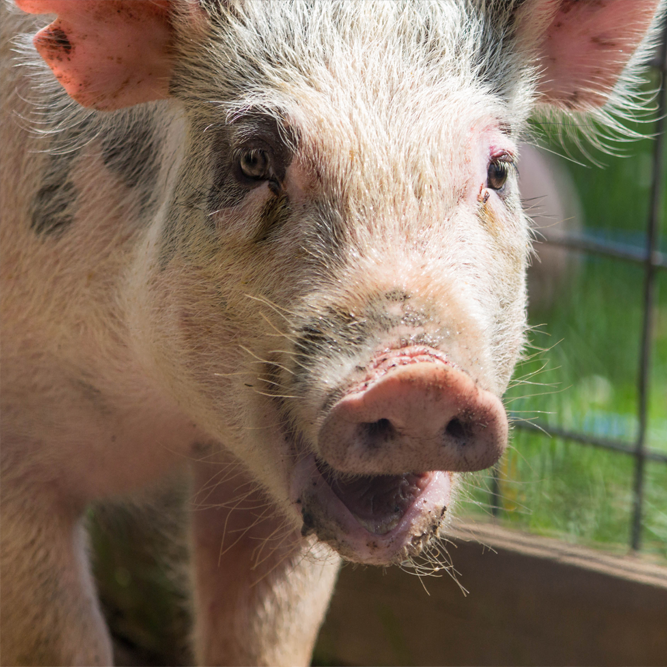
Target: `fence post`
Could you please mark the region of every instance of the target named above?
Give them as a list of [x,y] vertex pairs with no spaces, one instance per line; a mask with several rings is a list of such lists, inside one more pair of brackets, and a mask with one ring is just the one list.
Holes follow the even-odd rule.
[[659,248],[659,239],[664,173],[665,117],[667,111],[667,26],[663,34],[658,65],[661,75],[661,85],[658,98],[659,105],[656,131],[657,135],[654,148],[653,177],[647,234],[644,294],[644,307],[638,385],[638,409],[639,427],[635,450],[635,468],[633,494],[633,508],[631,532],[631,548],[636,551],[641,547],[646,454],[646,441],[650,392],[650,374],[657,281],[657,268],[653,260]]

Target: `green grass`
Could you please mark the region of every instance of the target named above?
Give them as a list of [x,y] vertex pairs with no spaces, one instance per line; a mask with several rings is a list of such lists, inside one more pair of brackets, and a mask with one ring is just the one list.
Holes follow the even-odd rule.
[[[516,384],[507,392],[507,406],[521,418],[537,418],[550,424],[632,443],[636,435],[638,396],[637,385],[642,325],[644,273],[640,266],[606,258],[583,256],[551,309],[530,313],[531,326],[537,327],[531,336],[535,356],[519,366],[514,376],[547,385]],[[634,462],[632,457],[515,429],[509,451],[500,466],[503,522],[543,534],[556,534],[568,540],[623,549],[628,548],[633,498]],[[585,211],[587,229],[641,245],[647,220],[653,143],[647,140],[625,147],[634,156],[622,159],[605,156],[606,169],[568,164]],[[667,272],[660,273],[651,372],[651,389],[648,446],[667,453]],[[667,557],[667,464],[647,464],[642,550]],[[473,477],[469,503],[464,501],[459,513],[468,517],[489,511],[489,473]],[[664,239],[667,216],[667,199],[661,225]]]

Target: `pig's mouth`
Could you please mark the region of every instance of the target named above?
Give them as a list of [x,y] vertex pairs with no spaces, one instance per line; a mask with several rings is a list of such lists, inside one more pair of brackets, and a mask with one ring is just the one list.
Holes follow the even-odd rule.
[[316,467],[334,493],[361,526],[373,535],[385,535],[396,527],[407,511],[431,480],[432,473],[393,475],[384,475],[342,476],[321,460],[316,458]]
[[437,533],[450,500],[451,473],[437,471],[391,475],[342,475],[312,453],[297,465],[292,490],[295,504],[300,509],[303,521],[302,534],[315,534],[320,540],[328,543],[349,560],[372,564],[384,564],[399,563],[419,554],[422,549]]
[[[292,479],[292,499],[301,511],[304,535],[313,533],[350,560],[367,563],[387,564],[405,561],[419,554],[437,533],[450,502],[453,472],[469,472],[489,467],[497,461],[506,445],[508,424],[503,405],[497,396],[479,387],[476,381],[437,350],[420,347],[385,350],[369,363],[367,377],[347,389],[321,419],[317,439],[317,454],[310,453],[296,465]],[[300,452],[308,451],[302,442]]]

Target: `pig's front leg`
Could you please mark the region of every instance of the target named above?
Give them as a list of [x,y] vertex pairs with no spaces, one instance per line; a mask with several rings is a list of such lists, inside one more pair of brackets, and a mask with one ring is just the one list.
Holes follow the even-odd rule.
[[33,469],[36,485],[4,474],[1,494],[0,569],[2,592],[0,599],[0,627],[2,631],[2,665],[110,665],[112,660],[111,645],[95,595],[86,552],[86,536],[81,516],[82,506],[69,500],[47,483],[41,483],[40,470]]
[[196,590],[195,594],[196,620],[195,638],[197,663],[204,665],[307,665],[336,580],[340,559],[321,544],[315,546],[287,525],[284,518],[250,478],[236,469],[218,465],[196,463],[194,476],[196,483],[192,520]]

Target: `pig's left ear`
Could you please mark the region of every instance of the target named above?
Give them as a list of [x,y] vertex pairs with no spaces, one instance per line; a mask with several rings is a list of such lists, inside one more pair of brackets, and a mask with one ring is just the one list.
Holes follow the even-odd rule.
[[57,19],[35,35],[34,42],[36,48],[70,96],[84,106],[104,110],[112,110],[167,97],[172,69],[171,49],[173,36],[170,18],[171,0],[16,0],[17,5],[26,12],[37,14],[57,14]]
[[573,111],[591,110],[604,105],[636,50],[646,36],[660,7],[664,6],[662,0],[525,0],[518,17],[519,34],[537,52],[541,67],[539,90],[542,103]]

